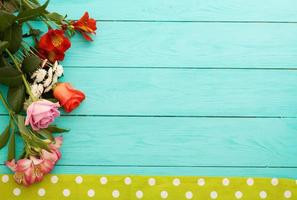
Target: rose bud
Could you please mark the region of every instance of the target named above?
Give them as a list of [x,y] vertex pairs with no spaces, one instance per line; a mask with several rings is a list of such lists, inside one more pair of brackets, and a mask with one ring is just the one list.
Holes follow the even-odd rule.
[[59,103],[53,103],[47,100],[41,100],[31,103],[27,109],[27,114],[25,122],[25,126],[30,124],[33,130],[38,130],[46,128],[61,114],[58,110],[59,106],[60,107]]
[[59,101],[61,106],[65,109],[66,112],[70,112],[79,106],[81,102],[85,99],[85,94],[80,91],[73,88],[70,84],[71,83],[59,83],[54,87],[53,92],[53,94],[55,98]]

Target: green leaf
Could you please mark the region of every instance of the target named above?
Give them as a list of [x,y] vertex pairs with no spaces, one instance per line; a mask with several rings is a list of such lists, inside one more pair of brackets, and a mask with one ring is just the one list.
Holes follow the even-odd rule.
[[37,137],[31,137],[31,135],[35,134],[36,136],[37,132],[32,130],[29,128],[25,126],[25,117],[21,115],[17,115],[17,118],[19,131],[21,134],[24,140],[26,140],[26,142],[30,143],[30,145],[34,148],[38,148],[42,149],[49,150],[49,148],[47,144],[41,139]]
[[58,13],[54,12],[53,12],[51,13],[46,14],[46,17],[50,20],[58,23],[59,24],[66,18]]
[[25,73],[31,73],[37,70],[39,67],[41,63],[41,59],[37,56],[32,54],[28,56],[24,59],[24,60],[22,64],[22,68]]
[[4,41],[8,41],[9,45],[8,46],[8,50],[13,54],[18,51],[21,45],[22,39],[22,25],[19,25],[15,23],[5,31],[3,35],[3,39]]
[[9,45],[10,44],[6,41],[0,41],[0,55],[2,51],[3,52]]
[[22,22],[34,19],[37,17],[39,17],[41,15],[46,14],[46,10],[45,10],[49,2],[49,0],[47,0],[44,5],[40,6],[36,8],[31,9],[31,8],[21,11],[18,15],[16,19],[17,21],[21,23]]
[[9,133],[10,127],[10,126],[9,124],[0,136],[0,149],[2,149],[7,143],[9,138],[10,132]]
[[16,69],[11,66],[5,66],[0,68],[0,83],[5,84],[5,85],[13,87],[18,86],[22,84],[22,74]]
[[69,132],[69,129],[66,129],[60,128],[55,125],[49,125],[51,126],[47,126],[49,127],[45,129],[49,131],[52,133],[60,133]]
[[17,119],[19,131],[22,133],[26,134],[30,134],[29,130],[28,129],[25,125],[25,117],[21,115],[17,115]]
[[23,106],[25,99],[26,90],[24,85],[22,83],[20,86],[14,87],[9,87],[7,95],[7,100],[11,108],[15,113],[19,113],[23,108]]
[[45,139],[48,139],[52,141],[55,141],[53,136],[51,132],[46,129],[41,129],[43,130],[36,131],[37,133]]
[[10,160],[9,161],[13,159],[15,159],[15,135],[14,130],[11,134],[10,141],[9,139],[8,152],[8,159],[6,160]]
[[0,31],[4,31],[6,29],[14,23],[16,18],[14,15],[3,10],[0,10]]

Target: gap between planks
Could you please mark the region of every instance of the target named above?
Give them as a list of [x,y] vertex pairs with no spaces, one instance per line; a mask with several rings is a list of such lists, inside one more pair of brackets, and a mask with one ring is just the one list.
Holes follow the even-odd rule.
[[[55,166],[68,167],[114,167],[123,168],[132,167],[151,168],[244,168],[263,169],[268,169],[266,168],[273,169],[297,169],[297,166],[240,166],[230,165],[232,166],[224,165],[104,165],[96,164],[98,165],[86,164],[58,164]],[[7,166],[4,164],[0,164],[0,166]]]
[[[125,20],[117,19],[99,19],[101,20],[96,20],[96,22],[112,22],[116,23],[118,22],[123,23],[121,22],[130,23],[226,23],[231,24],[229,23],[244,24],[248,23],[251,24],[297,24],[297,21],[260,21],[262,20],[257,21],[253,21],[245,20],[247,21],[241,20],[237,21],[227,20],[143,20],[129,19]],[[31,20],[35,22],[40,22],[40,20]],[[72,19],[75,20],[80,20],[78,19]]]
[[129,22],[136,23],[239,23],[246,24],[244,23],[262,24],[268,24],[272,23],[279,24],[296,24],[297,22],[297,21],[223,21],[213,20],[215,21],[207,20],[137,20],[131,19],[127,20],[113,19],[115,20],[109,19],[102,19],[100,20],[95,20],[98,22],[124,22],[131,23]]
[[[94,115],[78,114],[61,114],[61,116],[66,117],[99,117],[122,118],[207,118],[230,119],[275,119],[296,119],[297,117],[281,116],[213,116],[185,115],[116,115],[98,114]],[[8,117],[10,115],[6,114],[0,113],[0,116],[6,116]]]
[[264,71],[268,70],[277,71],[296,71],[297,69],[297,65],[296,67],[284,68],[271,68],[259,67],[255,68],[249,67],[242,68],[232,67],[173,67],[158,66],[154,67],[143,66],[139,67],[131,66],[132,67],[127,66],[123,67],[119,66],[69,66],[65,65],[67,66],[63,66],[64,68],[75,69],[81,69],[85,68],[94,69],[137,69],[154,69],[158,70],[159,69],[178,70],[255,70]]

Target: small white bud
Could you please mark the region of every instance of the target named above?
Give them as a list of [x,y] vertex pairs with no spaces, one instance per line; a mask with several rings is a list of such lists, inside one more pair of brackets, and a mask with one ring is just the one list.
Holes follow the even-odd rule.
[[47,72],[48,78],[43,82],[43,86],[46,87],[47,87],[51,84],[52,80],[53,72],[52,73],[52,68],[49,68],[48,73]]
[[31,87],[31,91],[34,96],[38,98],[42,95],[44,89],[42,85],[43,84],[32,84]]
[[39,83],[39,82],[43,81],[47,73],[46,70],[42,69],[37,69],[39,70],[35,71],[31,77],[32,79],[36,79],[34,81],[35,83]]
[[57,69],[58,64],[59,65],[57,61],[55,61],[55,62],[52,68],[53,68],[53,72],[55,72]]
[[62,65],[58,65],[57,68],[57,69],[55,73],[55,75],[56,73],[58,77],[61,77],[63,75],[64,71],[63,66]]
[[41,68],[45,68],[44,67],[46,64],[48,60],[46,59],[44,60],[43,61],[41,67]]

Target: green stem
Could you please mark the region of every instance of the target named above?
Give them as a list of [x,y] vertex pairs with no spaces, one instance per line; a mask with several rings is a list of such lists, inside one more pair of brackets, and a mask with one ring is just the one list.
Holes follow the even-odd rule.
[[12,60],[18,70],[22,75],[23,82],[26,88],[26,90],[30,97],[33,101],[37,101],[37,98],[32,94],[31,89],[28,82],[27,81],[27,80],[21,69],[21,66],[20,68],[19,64],[14,57],[7,48],[6,51],[7,52],[9,56]]
[[[52,27],[47,21],[45,15],[42,14],[43,17],[39,17],[51,30],[52,28]],[[27,6],[32,9],[34,9],[34,7],[29,3],[33,3],[26,0],[25,0],[23,1],[26,5]]]

